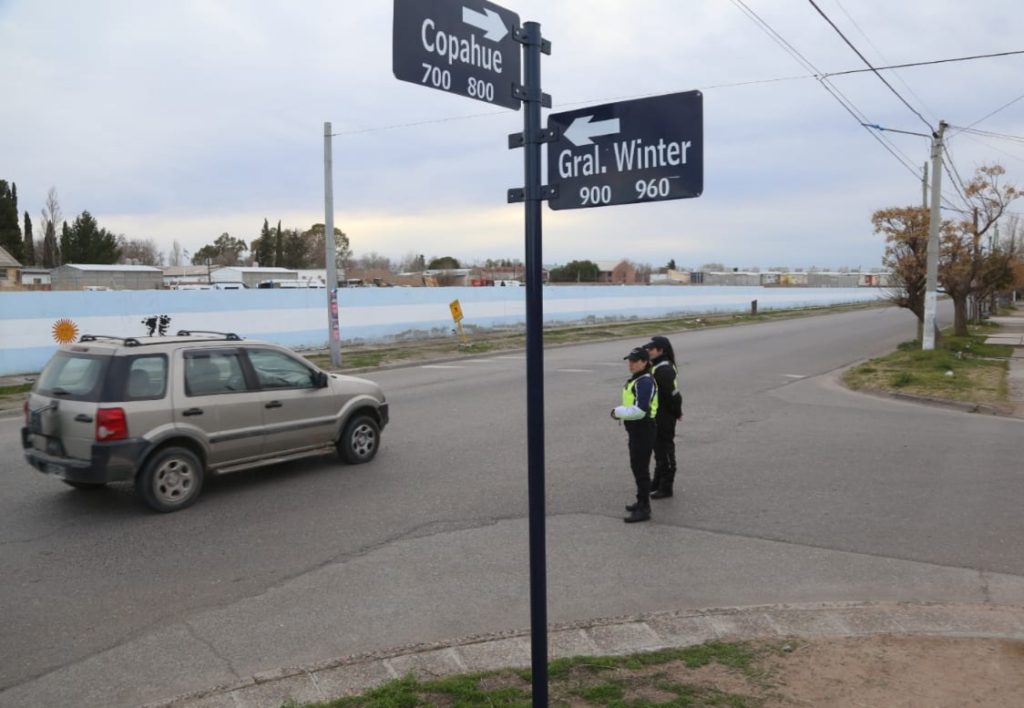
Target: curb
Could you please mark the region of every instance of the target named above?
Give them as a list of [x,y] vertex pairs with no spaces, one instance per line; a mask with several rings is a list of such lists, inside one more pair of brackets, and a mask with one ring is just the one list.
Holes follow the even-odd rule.
[[[551,659],[584,655],[621,655],[697,645],[710,641],[740,641],[760,639],[928,635],[937,636],[1024,640],[1024,607],[914,603],[818,603],[662,612],[629,617],[611,618],[551,626],[548,632],[549,655]],[[357,694],[410,673],[425,679],[463,673],[529,667],[531,651],[529,630],[522,630],[469,637],[446,643],[408,645],[387,650],[343,657],[313,665],[262,672],[233,683],[149,704],[143,708],[248,708],[323,701]]]

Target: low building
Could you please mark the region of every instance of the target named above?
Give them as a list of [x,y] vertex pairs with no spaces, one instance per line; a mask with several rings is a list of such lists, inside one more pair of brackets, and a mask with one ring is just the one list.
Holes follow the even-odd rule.
[[211,272],[211,280],[213,284],[239,283],[248,288],[259,288],[261,283],[278,283],[286,281],[299,281],[298,270],[275,267],[223,266]]
[[49,268],[35,267],[22,267],[20,277],[20,283],[23,288],[30,290],[48,290],[51,286],[51,272]]
[[187,265],[183,266],[163,266],[163,279],[164,287],[170,289],[194,289],[194,286],[207,285],[212,285],[212,273],[220,266],[194,265]]
[[51,271],[51,289],[59,290],[146,290],[163,288],[163,271],[159,268],[150,266],[110,264],[65,264]]
[[20,263],[8,252],[0,246],[0,289],[18,288],[20,285],[20,274],[22,267]]

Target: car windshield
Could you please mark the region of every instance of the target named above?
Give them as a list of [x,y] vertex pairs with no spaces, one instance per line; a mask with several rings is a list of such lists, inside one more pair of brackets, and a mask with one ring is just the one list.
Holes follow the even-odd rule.
[[58,352],[50,361],[42,372],[35,388],[36,393],[68,400],[99,401],[105,374],[109,361],[109,357],[84,354],[72,352]]

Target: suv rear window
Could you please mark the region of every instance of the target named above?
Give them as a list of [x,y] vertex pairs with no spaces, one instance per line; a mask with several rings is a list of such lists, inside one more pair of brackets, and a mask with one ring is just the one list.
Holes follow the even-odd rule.
[[41,374],[35,388],[37,394],[71,400],[95,402],[101,400],[103,385],[110,357],[62,351],[54,355]]

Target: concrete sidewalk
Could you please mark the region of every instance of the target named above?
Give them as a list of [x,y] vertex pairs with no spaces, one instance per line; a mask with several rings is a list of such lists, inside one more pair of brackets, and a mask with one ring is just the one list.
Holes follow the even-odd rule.
[[[1024,608],[985,605],[833,603],[827,604],[784,605],[657,613],[552,627],[548,639],[550,657],[620,655],[697,645],[709,641],[739,641],[759,639],[889,636],[936,636],[1024,640]],[[354,695],[411,673],[422,679],[507,668],[528,668],[530,664],[530,635],[527,631],[468,638],[448,644],[428,644],[402,647],[392,650],[339,658],[329,662],[257,674],[236,683],[150,704],[145,708],[274,708],[288,702],[316,702]]]
[[1015,416],[1024,417],[1024,312],[1018,311],[1011,315],[993,317],[989,320],[1001,326],[1000,332],[987,338],[984,343],[1010,346],[1014,347],[1014,351],[1009,362],[1008,385],[1008,394],[1009,402],[1015,407]]

